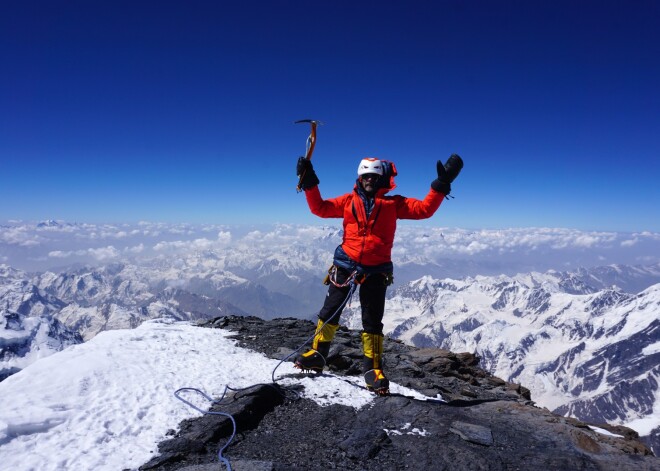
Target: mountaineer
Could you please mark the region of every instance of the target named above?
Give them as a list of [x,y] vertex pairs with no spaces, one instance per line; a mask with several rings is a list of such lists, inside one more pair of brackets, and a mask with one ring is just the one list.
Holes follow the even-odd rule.
[[451,190],[451,184],[463,167],[462,158],[453,153],[444,165],[437,161],[437,179],[433,180],[430,190],[423,200],[387,194],[396,187],[393,179],[397,174],[395,165],[391,162],[374,158],[365,158],[359,163],[354,191],[335,198],[323,200],[318,187],[319,181],[309,158],[300,157],[297,164],[297,173],[300,179],[299,188],[305,192],[307,202],[312,213],[323,218],[343,218],[343,242],[335,249],[333,262],[325,281],[329,286],[323,306],[318,315],[318,322],[311,349],[297,357],[294,366],[305,371],[321,372],[325,366],[331,343],[338,327],[342,310],[355,289],[359,286],[359,297],[361,306],[363,358],[362,368],[367,388],[379,395],[389,394],[389,382],[383,371],[383,324],[386,290],[393,280],[393,268],[391,253],[398,219],[423,219],[431,217]]

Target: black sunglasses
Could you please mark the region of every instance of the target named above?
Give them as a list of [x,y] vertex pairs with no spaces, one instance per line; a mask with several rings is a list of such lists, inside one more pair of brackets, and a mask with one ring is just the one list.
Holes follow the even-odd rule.
[[360,175],[363,180],[377,180],[381,177],[380,176],[379,174],[371,173],[369,173],[367,174]]

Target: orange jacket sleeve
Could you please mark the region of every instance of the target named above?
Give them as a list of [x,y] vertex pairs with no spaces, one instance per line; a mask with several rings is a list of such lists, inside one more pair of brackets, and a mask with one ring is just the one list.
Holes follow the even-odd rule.
[[422,219],[429,218],[436,212],[444,198],[445,195],[434,190],[430,189],[424,200],[420,200],[412,198],[408,198],[400,196],[397,200],[397,218],[402,219]]
[[344,215],[344,208],[346,201],[351,195],[347,194],[339,197],[326,200],[323,199],[317,186],[305,191],[306,199],[311,212],[315,215],[324,218],[342,218]]

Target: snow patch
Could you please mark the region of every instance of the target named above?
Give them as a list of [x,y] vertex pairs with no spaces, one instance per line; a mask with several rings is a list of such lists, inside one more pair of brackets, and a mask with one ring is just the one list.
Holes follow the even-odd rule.
[[594,431],[603,435],[620,438],[625,438],[624,436],[617,434],[615,434],[605,429],[590,425],[589,428]]
[[399,429],[384,429],[388,436],[395,435],[401,436],[402,435],[416,435],[420,436],[425,437],[430,435],[426,430],[417,428],[415,427],[413,428],[411,423],[406,423]]

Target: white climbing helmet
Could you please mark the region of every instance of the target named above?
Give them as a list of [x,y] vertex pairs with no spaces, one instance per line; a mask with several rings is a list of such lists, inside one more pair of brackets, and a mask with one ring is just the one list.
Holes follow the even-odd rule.
[[381,176],[383,175],[383,166],[380,160],[375,158],[363,158],[358,167],[358,176],[366,174],[377,174]]

